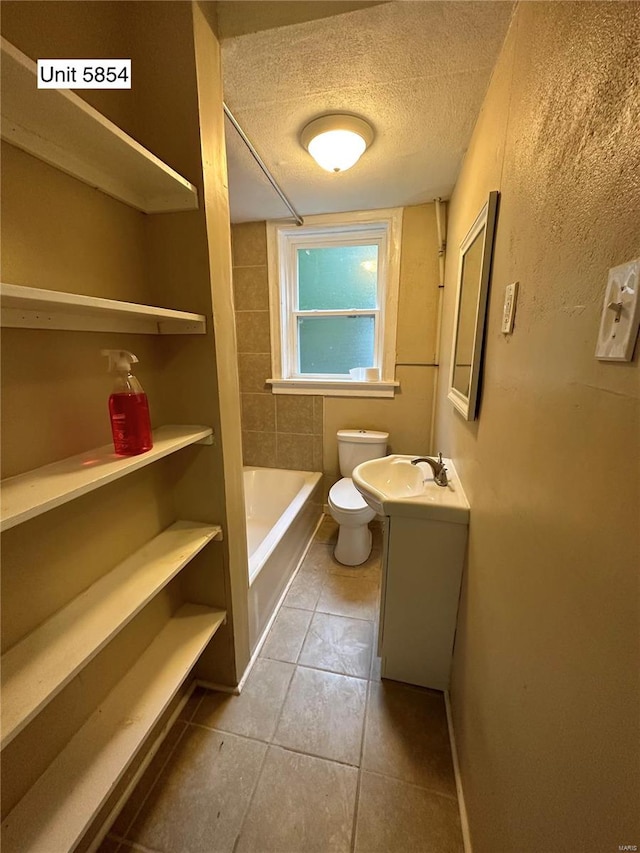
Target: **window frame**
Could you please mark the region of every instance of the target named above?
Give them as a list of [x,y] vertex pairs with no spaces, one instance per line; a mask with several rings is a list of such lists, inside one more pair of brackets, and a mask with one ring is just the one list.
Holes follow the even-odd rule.
[[[267,222],[267,239],[271,332],[272,378],[267,381],[277,394],[314,394],[334,396],[393,396],[399,384],[394,378],[402,219],[402,208],[311,216],[305,218],[303,227],[279,221]],[[378,245],[377,304],[375,308],[316,311],[300,311],[298,304],[297,251],[301,248],[328,248],[338,245]],[[374,316],[374,352],[380,372],[380,380],[361,382],[355,381],[347,374],[301,374],[298,369],[299,361],[297,327],[297,317],[302,316],[315,317],[348,315]]]

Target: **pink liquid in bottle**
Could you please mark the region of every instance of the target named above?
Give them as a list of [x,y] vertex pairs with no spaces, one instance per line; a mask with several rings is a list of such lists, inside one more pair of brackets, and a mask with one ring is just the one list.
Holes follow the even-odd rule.
[[146,393],[113,393],[109,399],[109,407],[114,445],[116,454],[123,456],[130,456],[139,454],[151,449],[153,444],[148,403]]

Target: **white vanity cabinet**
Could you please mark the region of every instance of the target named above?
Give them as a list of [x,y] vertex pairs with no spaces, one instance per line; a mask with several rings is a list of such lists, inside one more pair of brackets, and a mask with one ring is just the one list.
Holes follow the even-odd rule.
[[395,513],[384,520],[383,571],[378,652],[382,659],[381,674],[385,678],[441,690],[448,690],[461,582],[468,531],[468,513],[460,513],[460,522],[422,519]]

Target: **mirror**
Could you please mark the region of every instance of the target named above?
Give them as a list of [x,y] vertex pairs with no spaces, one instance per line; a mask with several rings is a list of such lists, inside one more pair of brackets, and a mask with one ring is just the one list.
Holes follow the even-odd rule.
[[448,397],[457,409],[468,421],[476,419],[482,349],[497,207],[499,193],[494,191],[489,194],[489,199],[480,212],[460,247],[458,281],[450,377]]

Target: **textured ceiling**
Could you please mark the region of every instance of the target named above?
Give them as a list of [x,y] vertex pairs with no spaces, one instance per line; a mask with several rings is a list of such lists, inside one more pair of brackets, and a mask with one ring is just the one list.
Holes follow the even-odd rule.
[[[222,41],[225,101],[290,200],[302,215],[415,204],[450,195],[514,7],[508,2],[432,2],[428,0],[403,1],[378,5],[339,15],[229,38]],[[377,135],[371,147],[350,171],[334,175],[321,170],[299,144],[300,130],[315,116],[332,111],[357,113],[370,121]],[[227,122],[231,215],[234,222],[288,217],[288,211],[257,167],[231,125]]]

